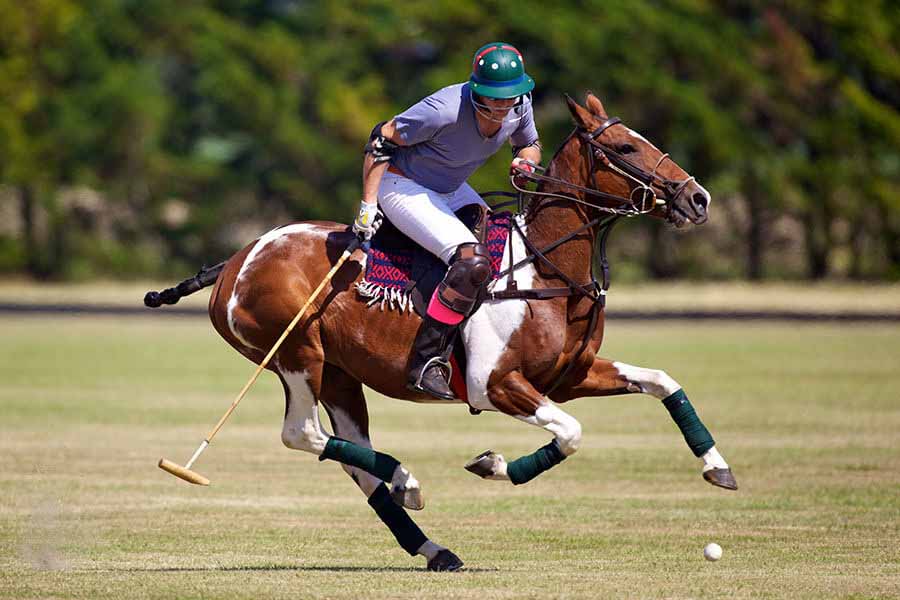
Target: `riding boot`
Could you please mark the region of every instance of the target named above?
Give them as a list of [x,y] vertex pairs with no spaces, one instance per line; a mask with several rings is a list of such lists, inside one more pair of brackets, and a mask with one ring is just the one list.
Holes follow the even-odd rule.
[[425,392],[437,398],[447,400],[455,400],[456,397],[450,388],[448,381],[450,373],[449,357],[458,326],[444,323],[426,315],[415,339],[409,365],[408,389]]
[[449,386],[451,371],[449,362],[452,345],[460,325],[473,310],[482,287],[491,273],[490,253],[485,245],[467,242],[459,245],[449,262],[450,266],[443,280],[433,292],[414,344],[410,364],[408,388],[425,392],[442,400],[456,400],[455,396]]

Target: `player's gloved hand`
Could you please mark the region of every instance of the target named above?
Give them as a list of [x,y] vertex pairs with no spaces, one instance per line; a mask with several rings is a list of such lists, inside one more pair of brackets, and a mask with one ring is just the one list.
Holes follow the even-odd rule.
[[359,212],[351,228],[356,235],[360,242],[369,242],[382,222],[382,217],[375,202],[369,203],[361,201]]
[[512,160],[510,167],[510,175],[514,176],[514,183],[518,186],[523,186],[527,184],[529,180],[526,174],[531,174],[535,172],[535,165],[531,161],[517,157]]

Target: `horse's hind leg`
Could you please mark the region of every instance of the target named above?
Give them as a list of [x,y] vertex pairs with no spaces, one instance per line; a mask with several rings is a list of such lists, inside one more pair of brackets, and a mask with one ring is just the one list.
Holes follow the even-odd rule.
[[[321,398],[334,428],[336,439],[351,444],[341,448],[341,456],[331,456],[324,452],[320,459],[332,458],[338,461],[369,497],[383,481],[389,485],[389,494],[397,504],[416,510],[424,509],[424,499],[419,482],[410,472],[392,457],[374,451],[369,438],[367,407],[360,383],[338,367],[326,363],[324,368]],[[348,456],[357,460],[348,462],[344,459]]]
[[375,451],[368,447],[358,445],[352,441],[328,435],[319,423],[318,402],[321,395],[324,363],[313,350],[300,350],[298,357],[291,359],[280,358],[277,362],[276,370],[284,386],[286,397],[286,409],[282,433],[282,442],[289,448],[306,451],[318,456],[319,460],[332,459],[345,465],[352,466],[378,479],[391,482],[391,495],[396,502],[417,510],[424,507],[417,480],[392,456]]
[[[454,553],[428,539],[403,508],[396,503],[384,482],[379,478],[356,467],[342,463],[344,469],[368,498],[368,502],[382,521],[387,525],[401,546],[411,555],[421,554],[427,558],[429,570],[444,571],[457,571],[464,565]],[[369,435],[367,407],[361,384],[336,366],[325,364],[321,398],[336,435],[361,447],[372,449]],[[408,494],[420,495],[418,488],[407,488],[414,480],[404,468],[405,475],[399,475],[404,480],[392,482],[392,487],[402,484]],[[422,505],[420,498],[416,503]]]
[[581,397],[614,395],[632,393],[647,393],[661,400],[682,433],[686,442],[694,454],[704,462],[702,474],[705,480],[714,485],[734,490],[738,487],[729,466],[717,449],[713,438],[696,413],[682,387],[664,371],[639,367],[596,357],[585,379],[573,386],[561,390],[553,397],[559,401]]

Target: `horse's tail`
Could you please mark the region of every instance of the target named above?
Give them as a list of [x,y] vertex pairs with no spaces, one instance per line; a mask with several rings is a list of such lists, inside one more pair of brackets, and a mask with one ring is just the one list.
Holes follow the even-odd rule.
[[224,262],[208,268],[204,267],[193,277],[185,280],[174,287],[166,289],[160,292],[154,291],[147,292],[144,298],[144,304],[148,307],[155,308],[165,304],[176,304],[180,298],[187,296],[204,288],[214,284],[226,263]]

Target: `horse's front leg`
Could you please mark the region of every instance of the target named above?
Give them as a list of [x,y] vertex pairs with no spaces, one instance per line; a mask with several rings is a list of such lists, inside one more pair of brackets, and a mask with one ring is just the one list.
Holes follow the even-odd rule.
[[559,402],[581,397],[614,395],[632,393],[646,393],[660,399],[683,434],[684,438],[694,455],[702,459],[704,464],[702,473],[705,480],[714,485],[733,490],[738,488],[729,466],[717,449],[713,438],[696,413],[682,387],[664,371],[638,367],[597,357],[593,362],[585,377],[574,385],[567,387],[563,386],[553,395],[553,399]]
[[501,412],[515,417],[529,424],[541,427],[554,434],[553,440],[533,453],[508,462],[501,455],[489,450],[471,460],[464,468],[486,479],[507,480],[516,485],[523,484],[559,463],[577,450],[581,439],[581,425],[576,419],[548,400],[528,382],[522,374],[514,371],[509,373],[499,382],[489,387],[487,394],[491,404]]

